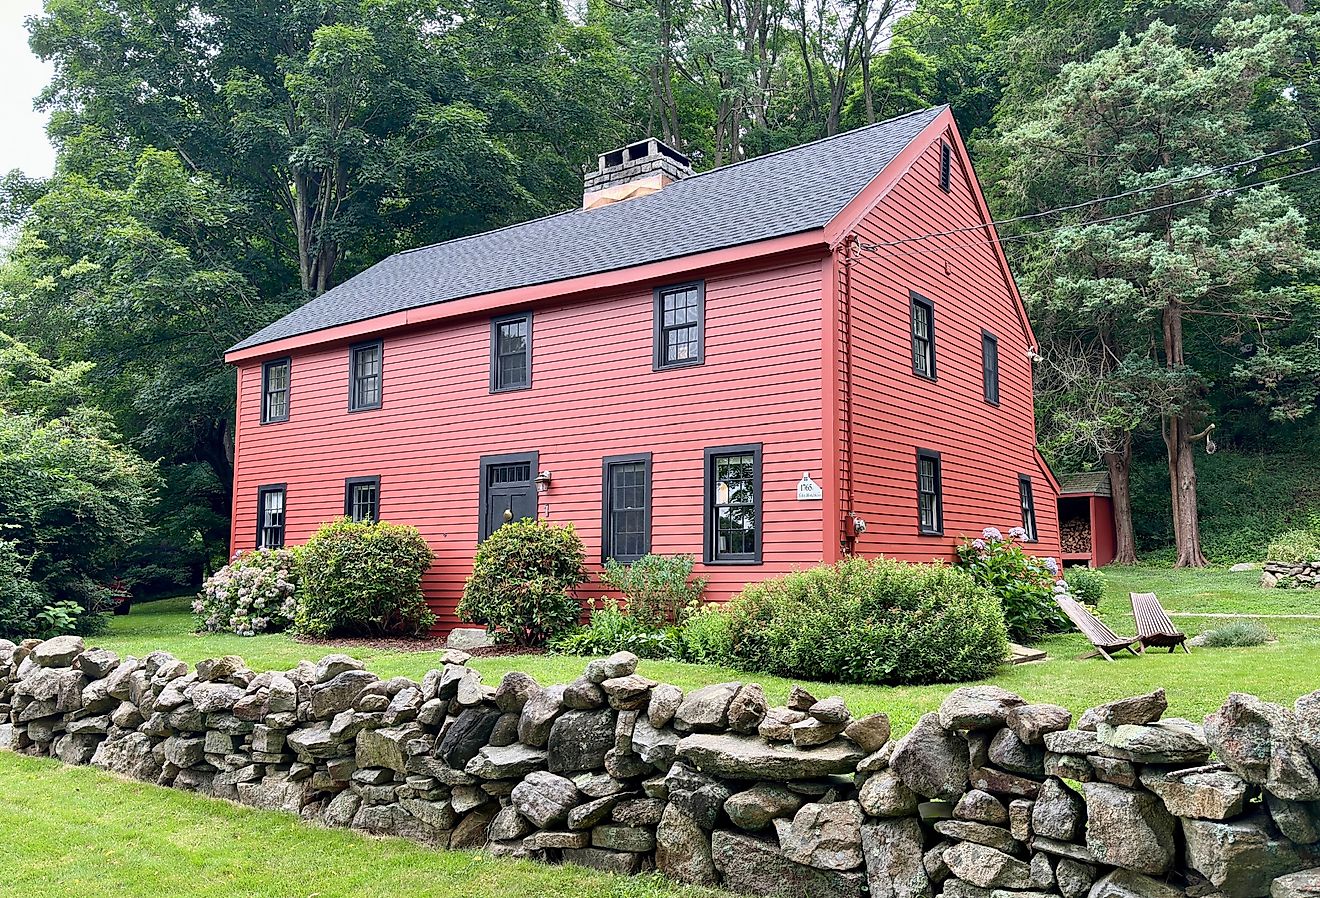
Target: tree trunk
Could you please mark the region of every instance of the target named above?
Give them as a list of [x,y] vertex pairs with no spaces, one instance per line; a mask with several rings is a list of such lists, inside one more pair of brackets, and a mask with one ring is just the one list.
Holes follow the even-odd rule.
[[[1182,414],[1165,415],[1163,433],[1167,448],[1175,543],[1177,554],[1175,567],[1205,567],[1207,562],[1201,549],[1197,503],[1197,481],[1192,446],[1191,429],[1188,419]],[[1184,365],[1183,348],[1182,308],[1175,300],[1166,306],[1163,315],[1163,329],[1166,364],[1170,369]]]
[[1104,453],[1102,457],[1108,469],[1114,513],[1115,533],[1115,563],[1122,565],[1133,565],[1137,563],[1134,527],[1131,500],[1130,473],[1131,465],[1131,440],[1128,436],[1120,452]]

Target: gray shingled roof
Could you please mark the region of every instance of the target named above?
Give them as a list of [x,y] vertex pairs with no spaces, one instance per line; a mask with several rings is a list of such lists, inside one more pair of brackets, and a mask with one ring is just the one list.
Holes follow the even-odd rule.
[[1067,474],[1059,476],[1060,494],[1082,494],[1108,496],[1112,495],[1108,472],[1103,471]]
[[584,211],[573,210],[492,231],[395,254],[312,300],[232,347],[240,349],[405,310],[472,296],[614,270],[822,228],[944,109],[941,105],[836,136],[688,177],[654,194]]

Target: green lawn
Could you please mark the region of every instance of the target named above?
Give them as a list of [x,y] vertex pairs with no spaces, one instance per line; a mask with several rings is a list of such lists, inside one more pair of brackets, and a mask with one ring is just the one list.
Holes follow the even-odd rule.
[[[1003,669],[992,681],[1034,700],[1058,702],[1078,713],[1095,704],[1162,686],[1168,688],[1172,714],[1198,719],[1216,708],[1230,691],[1249,691],[1269,700],[1288,701],[1320,687],[1320,621],[1279,619],[1265,622],[1280,637],[1276,644],[1251,649],[1194,649],[1192,655],[1152,653],[1142,658],[1125,657],[1115,663],[1074,660],[1089,647],[1079,635],[1053,637],[1041,645],[1051,655],[1047,662]],[[1110,588],[1100,612],[1117,632],[1132,632],[1133,626],[1126,596],[1130,590],[1155,590],[1170,612],[1278,614],[1320,613],[1320,599],[1307,592],[1259,589],[1255,572],[1233,574],[1225,570],[1183,571],[1149,568],[1107,570]],[[111,633],[94,641],[123,654],[142,654],[161,647],[188,661],[225,654],[241,654],[254,669],[289,668],[302,658],[315,659],[333,649],[304,645],[283,634],[250,638],[194,635],[185,599],[140,605],[127,617],[114,619]],[[856,715],[882,710],[890,714],[898,731],[907,730],[922,713],[935,708],[951,686],[891,688],[806,684],[816,695],[843,695]],[[752,678],[764,685],[772,701],[784,701],[792,681],[716,667],[646,661],[640,672],[688,690],[712,682]],[[523,670],[544,683],[567,682],[579,675],[587,659],[574,657],[526,656],[475,659],[471,662],[492,685],[508,670]],[[381,676],[404,675],[419,679],[438,660],[435,652],[404,653],[347,648]],[[1176,617],[1189,636],[1224,623],[1221,618]]]
[[396,896],[487,898],[535,895],[539,898],[653,898],[712,894],[678,887],[653,876],[631,879],[570,867],[555,867],[491,857],[480,853],[431,850],[401,839],[386,839],[304,825],[294,815],[256,810],[169,789],[119,779],[91,768],[80,768],[0,752],[0,781],[4,782],[5,800],[1,817],[0,894],[41,898],[106,895],[128,898],[389,898]]

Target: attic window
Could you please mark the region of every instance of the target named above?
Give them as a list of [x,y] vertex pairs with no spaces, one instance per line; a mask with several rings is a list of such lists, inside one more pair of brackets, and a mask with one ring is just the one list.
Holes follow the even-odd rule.
[[941,141],[941,148],[940,177],[940,188],[948,194],[951,190],[951,147],[947,142]]

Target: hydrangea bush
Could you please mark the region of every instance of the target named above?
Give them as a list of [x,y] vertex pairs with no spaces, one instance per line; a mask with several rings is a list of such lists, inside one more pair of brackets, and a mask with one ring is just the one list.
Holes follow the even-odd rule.
[[236,553],[231,561],[206,580],[199,595],[192,605],[198,620],[198,630],[204,632],[232,632],[243,637],[283,630],[291,624],[297,605],[298,577],[295,552],[285,549],[261,549],[256,551]]
[[1061,577],[1057,559],[1031,555],[1021,546],[1027,535],[1022,527],[1011,528],[1006,536],[997,527],[984,528],[980,538],[965,540],[957,547],[958,565],[970,573],[975,582],[997,595],[1002,605],[1010,640],[1029,644],[1047,634],[1066,630],[1068,623],[1053,597],[1070,592],[1066,583]]

